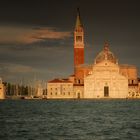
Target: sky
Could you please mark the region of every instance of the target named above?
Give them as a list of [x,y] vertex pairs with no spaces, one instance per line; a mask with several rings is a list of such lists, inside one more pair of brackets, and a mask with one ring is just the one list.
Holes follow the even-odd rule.
[[93,64],[96,56],[103,48],[105,42],[108,42],[111,50],[119,60],[119,64],[126,64],[135,65],[140,70],[140,33],[140,8],[139,0],[22,0],[18,1],[14,0],[11,1],[5,0],[0,3],[0,76],[5,81],[18,83],[22,80],[26,81],[31,81],[35,79],[43,80],[47,81],[57,77],[60,78],[66,77],[73,74],[73,35],[76,19],[76,10],[78,6],[80,9],[81,17],[84,28],[85,38],[85,63],[89,64]]

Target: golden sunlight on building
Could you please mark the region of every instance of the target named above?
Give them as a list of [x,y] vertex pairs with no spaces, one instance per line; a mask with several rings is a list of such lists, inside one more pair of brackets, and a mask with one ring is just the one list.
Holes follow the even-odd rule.
[[3,82],[2,84],[2,79],[0,77],[0,99],[5,99],[5,88]]
[[48,82],[47,86],[48,92],[47,97],[48,99],[53,98],[58,98],[62,99],[60,98],[66,98],[64,99],[69,98],[74,98],[73,93],[73,83],[67,79],[55,79],[53,80]]
[[78,98],[84,99],[105,98],[140,98],[140,79],[138,79],[137,69],[135,66],[124,64],[123,65],[118,63],[118,60],[110,50],[110,47],[108,43],[105,43],[103,49],[96,57],[93,64],[89,65],[85,65],[84,62],[84,30],[83,26],[81,22],[80,13],[78,9],[77,14],[76,24],[74,32],[74,75],[69,76],[67,79],[56,79],[52,80],[47,83],[47,98],[50,99],[69,99],[74,98],[74,99]]

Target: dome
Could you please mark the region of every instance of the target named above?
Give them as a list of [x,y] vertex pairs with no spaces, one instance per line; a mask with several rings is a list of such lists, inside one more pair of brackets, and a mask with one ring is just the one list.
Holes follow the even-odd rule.
[[104,48],[97,56],[95,60],[95,62],[96,64],[101,62],[105,60],[107,60],[111,62],[116,64],[117,62],[117,60],[113,53],[109,50],[109,46],[108,43],[105,43]]

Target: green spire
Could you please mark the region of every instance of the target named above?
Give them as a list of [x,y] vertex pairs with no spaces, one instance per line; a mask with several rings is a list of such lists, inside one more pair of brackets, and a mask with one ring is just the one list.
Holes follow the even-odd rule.
[[76,24],[75,28],[82,27],[82,24],[80,16],[80,11],[78,7],[77,10],[77,15]]

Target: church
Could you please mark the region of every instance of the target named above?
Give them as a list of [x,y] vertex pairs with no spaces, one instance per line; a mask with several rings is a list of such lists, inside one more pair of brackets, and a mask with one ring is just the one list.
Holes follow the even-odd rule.
[[114,98],[140,98],[140,80],[138,77],[138,71],[136,67],[132,65],[123,64],[119,64],[117,57],[110,51],[110,47],[108,43],[105,43],[102,50],[96,57],[93,64],[87,65],[84,64],[84,29],[81,20],[79,9],[78,8],[77,13],[76,23],[74,31],[74,74],[69,76],[67,79],[58,78],[48,81],[47,86],[47,99],[81,99]]

